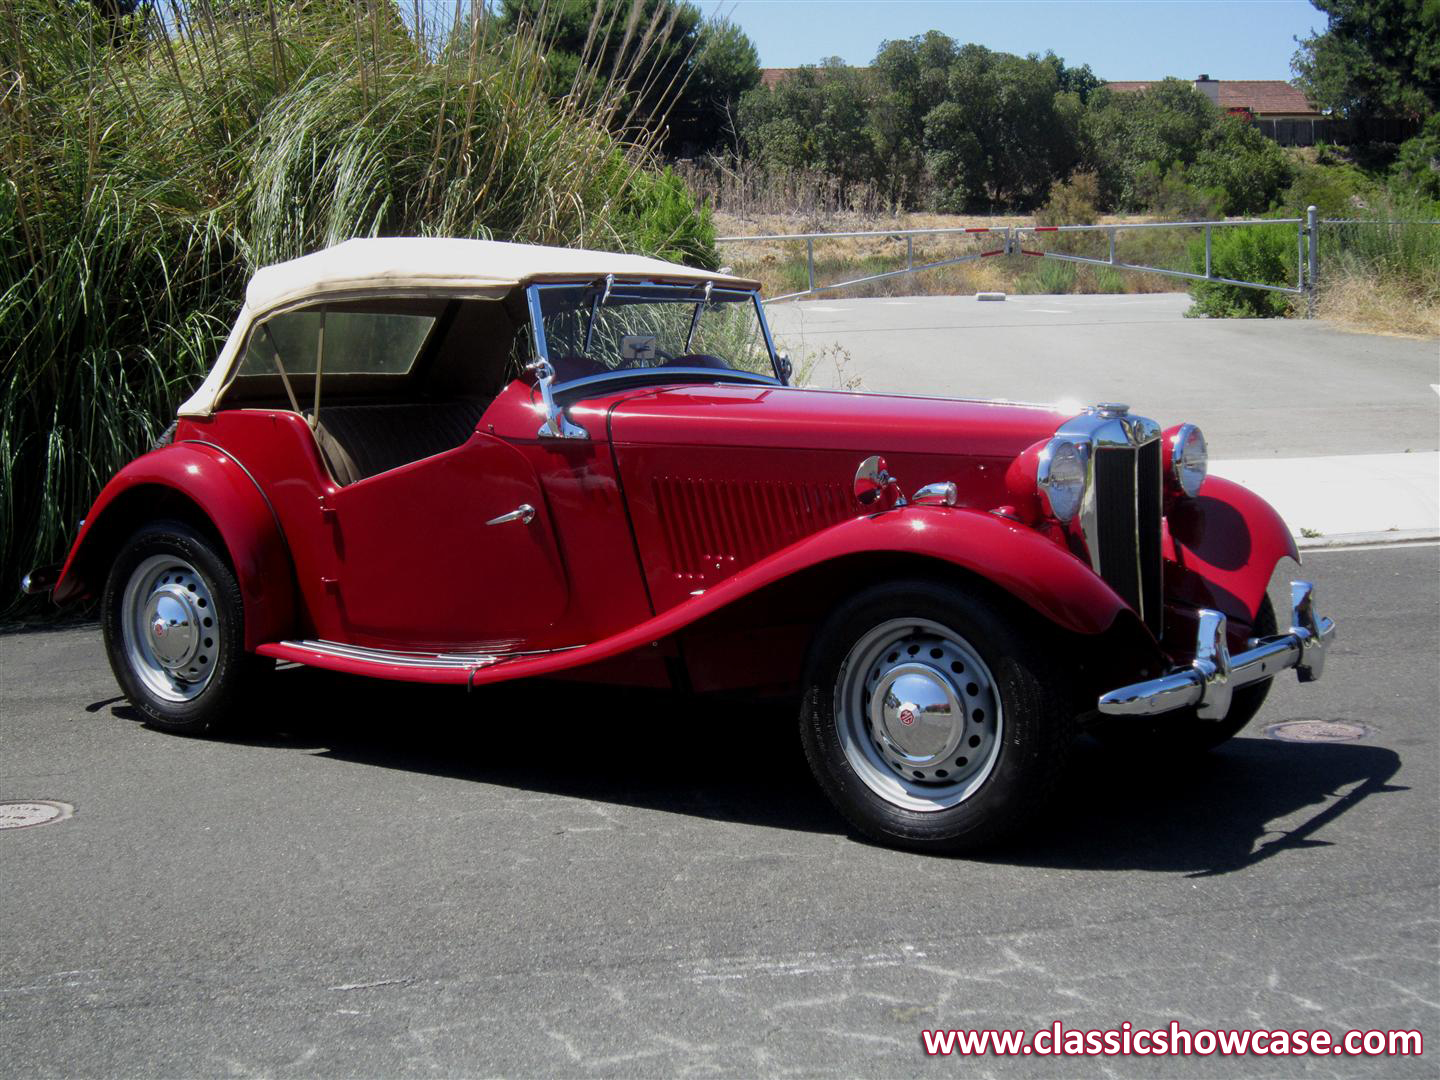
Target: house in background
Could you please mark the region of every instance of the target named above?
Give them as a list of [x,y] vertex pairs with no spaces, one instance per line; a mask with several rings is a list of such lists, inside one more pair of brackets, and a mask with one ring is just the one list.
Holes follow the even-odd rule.
[[[1247,118],[1255,122],[1263,134],[1286,146],[1308,146],[1325,137],[1328,118],[1315,107],[1300,90],[1284,80],[1218,80],[1202,73],[1193,83],[1194,87],[1227,113]],[[1119,81],[1104,84],[1114,92],[1141,92],[1155,84],[1150,81]]]

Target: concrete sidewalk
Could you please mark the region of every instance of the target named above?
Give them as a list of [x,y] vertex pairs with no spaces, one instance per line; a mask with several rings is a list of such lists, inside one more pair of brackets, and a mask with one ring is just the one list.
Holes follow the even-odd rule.
[[1303,547],[1329,546],[1339,543],[1440,538],[1440,452],[1421,452],[1279,459],[1254,459],[1211,462],[1211,473],[1244,485],[1271,503],[1287,522]]

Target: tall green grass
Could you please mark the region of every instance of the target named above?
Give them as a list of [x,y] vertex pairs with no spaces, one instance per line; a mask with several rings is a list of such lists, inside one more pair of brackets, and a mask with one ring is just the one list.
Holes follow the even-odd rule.
[[1440,203],[1412,203],[1396,205],[1383,205],[1356,216],[1353,212],[1345,224],[1321,225],[1319,249],[1322,289],[1328,276],[1368,277],[1402,282],[1421,304],[1440,304],[1440,223]]
[[[558,100],[545,89],[545,23],[503,36],[482,3],[457,8],[451,25],[412,30],[392,3],[330,0],[193,3],[110,23],[91,4],[57,0],[0,0],[0,453],[0,582],[14,582],[25,567],[60,558],[79,518],[106,479],[158,435],[213,360],[254,268],[360,235],[451,235],[622,249],[714,266],[713,228],[677,175],[658,167],[651,137],[630,122],[634,97],[624,75],[576,81],[574,93]],[[0,583],[0,611],[14,594]]]

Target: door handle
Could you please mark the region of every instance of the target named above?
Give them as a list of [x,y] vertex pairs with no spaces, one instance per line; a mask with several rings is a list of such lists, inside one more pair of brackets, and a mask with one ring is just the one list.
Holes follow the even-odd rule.
[[516,521],[527,524],[534,518],[536,511],[534,507],[528,504],[522,504],[513,511],[498,516],[486,522],[489,526],[505,524]]

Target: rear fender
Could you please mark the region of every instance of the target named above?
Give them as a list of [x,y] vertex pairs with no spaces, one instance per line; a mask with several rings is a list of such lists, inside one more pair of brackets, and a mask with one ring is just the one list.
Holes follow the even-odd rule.
[[1254,622],[1276,567],[1282,558],[1301,559],[1293,538],[1283,519],[1268,503],[1243,486],[1216,476],[1207,477],[1198,498],[1178,500],[1167,516],[1172,551],[1165,552],[1176,564],[1166,584],[1167,599],[1197,608],[1211,608],[1250,624]]
[[288,549],[272,508],[248,472],[226,452],[202,443],[179,443],[148,453],[123,468],[104,488],[90,510],[64,564],[52,595],[61,604],[98,593],[122,544],[133,531],[149,521],[177,516],[213,531],[223,545],[239,583],[244,604],[245,646],[250,650],[291,633],[295,619],[295,593]]

